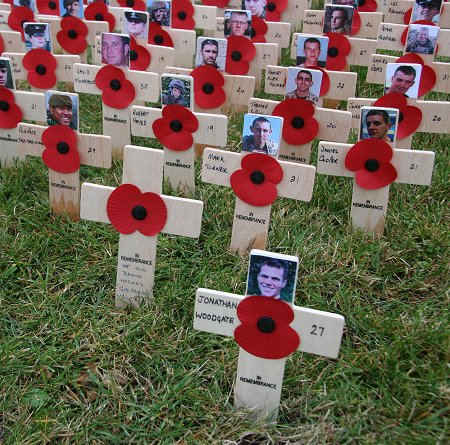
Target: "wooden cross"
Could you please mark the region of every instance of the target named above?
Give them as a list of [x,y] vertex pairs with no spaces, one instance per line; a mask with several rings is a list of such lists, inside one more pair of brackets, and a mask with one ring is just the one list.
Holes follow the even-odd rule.
[[[247,252],[249,248],[266,248],[268,233],[271,209],[271,205],[258,206],[250,205],[236,196],[236,202],[230,247],[232,251]],[[304,201],[311,201],[316,167],[284,161],[278,161],[284,173],[281,182],[277,184],[277,190],[278,196]],[[225,186],[230,186],[230,178],[233,173],[240,169],[241,160],[247,155],[210,148],[206,148],[203,155],[202,180],[208,183]]]
[[[161,195],[163,173],[164,153],[160,150],[127,145],[124,151],[124,164],[122,184],[131,184],[135,186],[143,193],[155,194],[162,199],[167,210],[167,218],[161,232],[182,236],[197,238],[200,233],[203,206],[203,202],[199,201]],[[153,292],[157,236],[146,236],[137,230],[132,233],[126,234],[120,233],[116,288],[116,306],[121,307],[128,305],[138,306],[149,301]],[[107,208],[108,201],[115,188],[84,183],[81,192],[81,218],[88,220],[106,223],[110,223]],[[132,214],[136,210],[134,218],[151,222],[151,209],[136,209],[141,205],[136,205],[132,210]]]
[[[164,146],[164,180],[168,180],[171,188],[175,190],[180,187],[186,192],[193,192],[195,187],[194,152],[193,145],[191,148],[181,151],[174,151]],[[215,146],[226,146],[227,138],[228,117],[224,115],[199,113],[194,113],[198,121],[199,128],[193,134],[193,142],[199,144],[211,144]],[[131,135],[140,137],[151,138],[156,137],[153,131],[152,126],[154,122],[162,117],[162,110],[160,109],[137,106],[131,107]]]
[[[378,189],[370,190],[360,187],[354,180],[352,198],[351,215],[353,229],[361,229],[379,236],[383,234],[389,194],[390,185]],[[394,182],[407,184],[430,185],[433,169],[434,159],[434,152],[429,151],[401,149],[394,149],[392,158],[390,162],[398,173]],[[318,173],[335,176],[354,177],[355,173],[345,168],[345,160],[348,152],[352,148],[351,144],[319,142],[317,168]]]
[[[241,347],[239,353],[235,390],[235,407],[251,410],[253,417],[276,421],[280,401],[286,358],[272,359],[258,357],[248,352]],[[297,350],[336,359],[339,352],[345,321],[344,317],[340,315],[293,305],[294,319],[290,325],[298,335],[301,340]],[[208,289],[199,288],[196,294],[194,316],[194,329],[206,332],[233,337],[236,329],[241,323],[238,317],[238,305],[246,298],[240,295]],[[272,314],[268,313],[264,318],[271,318]],[[284,305],[289,303],[278,301],[277,303]],[[261,251],[251,251],[257,253]]]

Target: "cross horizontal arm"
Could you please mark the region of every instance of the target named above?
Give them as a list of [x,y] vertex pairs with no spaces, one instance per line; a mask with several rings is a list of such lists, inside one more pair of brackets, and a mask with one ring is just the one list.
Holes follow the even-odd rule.
[[296,164],[291,162],[279,161],[279,163],[283,170],[283,179],[277,186],[278,196],[304,201],[311,201],[314,185],[316,168],[313,166],[300,164]]

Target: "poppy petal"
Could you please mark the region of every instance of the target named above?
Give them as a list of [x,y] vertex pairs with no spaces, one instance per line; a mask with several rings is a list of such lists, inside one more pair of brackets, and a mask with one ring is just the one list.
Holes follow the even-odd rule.
[[267,22],[266,24],[265,20],[264,20],[257,16],[252,16],[252,23],[251,27],[252,31],[251,40],[254,43],[266,43],[265,33],[266,34],[268,30]]
[[195,22],[193,18],[194,12],[194,7],[192,3],[188,0],[177,0],[172,2],[171,23],[171,27],[175,29],[184,29],[191,30],[195,29]]
[[244,36],[230,36],[227,41],[227,46],[226,65],[225,69],[228,74],[237,75],[244,75],[248,73],[249,67],[249,62],[252,61],[256,54],[256,50],[252,42]]
[[71,17],[64,17],[61,21],[61,30],[57,34],[56,38],[61,47],[66,51],[72,54],[81,54],[87,49],[87,42],[85,38],[88,33],[88,29],[84,22],[78,18],[70,16]]
[[350,34],[352,36],[356,34],[360,31],[361,25],[361,18],[357,10],[355,8],[354,12],[351,29]]
[[15,128],[20,121],[21,121],[23,116],[22,111],[19,106],[15,103],[15,99],[14,95],[10,90],[3,86],[0,86],[0,128],[6,129]]
[[151,60],[151,55],[149,51],[143,46],[138,44],[135,38],[131,36],[130,39],[130,69],[140,71],[146,71],[150,64]]
[[362,188],[369,190],[373,190],[381,188],[386,186],[393,182],[397,177],[397,172],[394,166],[391,163],[387,162],[380,165],[379,169],[375,172],[371,172],[366,169],[365,168],[357,171],[355,175],[355,180],[358,185]]
[[223,87],[225,81],[223,75],[214,67],[207,65],[203,65],[194,69],[190,74],[194,79],[194,100],[197,106],[206,109],[210,109],[219,107],[226,101],[226,96]]
[[270,182],[274,184],[278,184],[282,180],[283,176],[283,171],[280,165],[276,159],[272,157],[265,154],[257,153],[251,153],[248,155],[244,156],[241,162],[241,166],[243,170],[250,174],[256,170],[260,171],[264,174],[265,180]]
[[56,0],[37,0],[36,5],[39,13],[47,15],[60,16],[60,11],[59,2]]
[[84,16],[86,20],[93,21],[104,21],[108,22],[109,32],[113,32],[115,25],[115,18],[108,10],[108,6],[102,1],[94,1],[87,6],[84,10]]
[[267,181],[260,184],[255,184],[251,179],[251,174],[243,170],[237,170],[230,176],[230,184],[234,192],[240,199],[249,204],[255,206],[264,206],[272,204],[277,197],[277,190],[275,185]]
[[281,13],[286,9],[288,2],[288,0],[268,0],[266,8],[266,16],[265,20],[269,21],[270,22],[279,22],[281,18]]

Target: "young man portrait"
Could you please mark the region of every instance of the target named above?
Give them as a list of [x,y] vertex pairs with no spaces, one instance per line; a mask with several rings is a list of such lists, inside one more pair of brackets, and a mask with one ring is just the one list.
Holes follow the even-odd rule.
[[[308,101],[315,105],[319,99],[318,95],[315,94],[310,91],[311,87],[314,85],[312,72],[307,70],[302,69],[298,71],[295,79],[296,87],[295,89],[291,91],[286,93],[286,99],[290,99],[294,98],[307,100]],[[288,75],[290,73],[288,70]]]
[[147,23],[148,19],[148,15],[146,12],[134,11],[124,11],[125,21],[125,26],[124,33],[129,35],[135,38],[139,38],[146,39],[148,34],[148,28]]
[[434,23],[438,23],[442,0],[416,0],[414,5],[411,22],[419,21],[420,20],[431,21]]
[[[244,135],[242,142],[242,151],[247,152],[262,153],[274,156],[278,154],[279,143],[272,139],[271,140],[272,130],[272,125],[269,119],[263,116],[259,116],[255,118],[251,115],[247,115],[247,119],[253,119],[250,125],[250,135]],[[244,129],[246,126],[246,119],[244,119]]]
[[152,2],[150,8],[148,8],[149,16],[149,20],[157,23],[161,26],[170,26],[170,3],[163,1],[156,0]]
[[242,9],[244,10],[248,10],[250,11],[252,16],[256,16],[265,19],[266,15],[266,0],[243,0],[242,3]]
[[52,93],[48,100],[47,121],[48,126],[59,125],[64,125],[76,130],[77,126],[73,121],[73,104],[70,96],[62,94]]
[[[81,18],[83,17],[82,0],[64,0],[59,4],[64,7],[61,10],[62,17],[69,17],[69,16]],[[65,11],[64,15],[62,13]]]
[[[386,110],[382,109],[373,109],[364,110],[362,120],[365,124],[367,134],[369,138],[382,140],[388,142],[393,142],[393,135],[387,135],[392,126],[391,120],[389,114]],[[360,138],[364,139],[363,135],[361,134]]]
[[187,83],[180,79],[176,78],[172,78],[168,85],[168,90],[162,94],[162,104],[165,105],[175,104],[180,105],[185,107],[189,107],[190,105],[189,101],[184,98],[185,92],[188,87]]
[[324,23],[324,33],[329,32],[338,33],[348,35],[350,35],[354,9],[346,6],[338,7],[326,6],[325,11],[326,11]]
[[0,86],[2,86],[9,89],[14,89],[15,87],[12,75],[11,67],[11,63],[10,59],[6,58],[0,58]]
[[[409,25],[408,43],[405,51],[408,52],[420,54],[427,54],[431,55],[434,54],[435,48],[434,44],[430,37],[430,28],[438,28],[431,26],[425,26]],[[417,35],[412,38],[409,37],[413,32]],[[436,33],[439,31],[436,29]]]
[[[407,92],[415,85],[415,81],[417,74],[416,68],[412,66],[408,65],[399,65],[395,70],[391,78],[391,82],[390,86],[385,88],[385,94],[394,93],[398,93],[403,95],[406,97],[417,97],[417,91],[414,91],[414,94],[407,95]],[[390,68],[388,65],[388,70]]]
[[126,35],[121,34],[107,33],[102,33],[101,39],[102,53],[102,63],[109,64],[122,67],[128,67],[129,65],[130,37]]
[[34,49],[38,48],[46,50],[51,51],[50,39],[49,41],[46,36],[49,36],[49,24],[39,23],[24,23],[24,27],[25,39],[27,49]]
[[[325,68],[326,64],[326,55],[328,44],[328,38],[324,37],[305,37],[299,36],[298,40],[297,61],[297,67],[310,67],[312,68],[317,67]],[[319,60],[321,53],[322,49],[325,55],[325,60]],[[323,41],[324,47],[322,48],[322,43]]]

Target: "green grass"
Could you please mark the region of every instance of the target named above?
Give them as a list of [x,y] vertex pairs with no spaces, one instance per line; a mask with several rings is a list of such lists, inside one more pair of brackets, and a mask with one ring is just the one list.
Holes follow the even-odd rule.
[[[384,237],[378,239],[350,229],[351,180],[318,176],[312,201],[306,204],[279,198],[273,206],[268,250],[300,257],[296,304],[339,313],[347,320],[339,359],[335,360],[295,352],[287,361],[278,425],[253,422],[232,407],[238,348],[234,340],[192,330],[194,297],[197,286],[239,293],[245,292],[247,258],[228,252],[235,196],[229,190],[200,182],[200,161],[196,161],[197,187],[194,197],[205,201],[201,238],[197,240],[159,235],[154,301],[146,308],[118,310],[114,306],[115,276],[119,235],[109,226],[88,222],[70,223],[49,213],[47,171],[41,160],[31,158],[13,168],[0,170],[0,444],[174,444],[233,443],[245,431],[263,432],[270,444],[445,444],[450,394],[445,370],[448,357],[448,161],[449,135],[418,135],[414,137],[414,148],[436,151],[435,169],[431,187],[392,184]],[[100,98],[81,96],[81,125],[84,132],[100,131]],[[111,170],[81,167],[81,180],[115,186],[120,183],[122,165],[116,162]],[[231,116],[228,149],[236,150],[241,126],[241,114]],[[359,96],[380,94],[382,87],[358,82]],[[311,157],[315,165],[317,148]],[[365,69],[358,69],[363,80]]]

